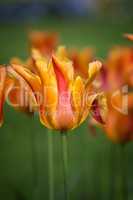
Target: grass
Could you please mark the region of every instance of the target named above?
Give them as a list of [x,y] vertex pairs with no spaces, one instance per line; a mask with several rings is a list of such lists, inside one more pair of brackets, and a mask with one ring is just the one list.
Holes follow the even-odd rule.
[[[44,199],[48,200],[48,192],[49,188],[48,181],[48,143],[47,145],[48,137],[47,130],[41,125],[37,116],[30,117],[15,111],[6,105],[5,110],[5,119],[3,127],[0,130],[0,199],[5,200],[16,200],[35,199],[40,200]],[[69,185],[70,199],[75,200],[85,199],[100,200],[105,200],[115,199],[114,195],[114,191],[119,184],[115,182],[117,175],[117,171],[116,162],[117,158],[116,154],[118,146],[113,144],[109,141],[101,130],[97,129],[97,133],[95,137],[89,132],[87,121],[79,128],[69,133],[68,138],[69,159],[68,163],[69,167]],[[89,46],[95,49],[97,58],[105,58],[109,49],[112,45],[129,45],[131,44],[122,38],[122,34],[126,32],[133,32],[133,26],[130,24],[114,24],[93,22],[78,20],[49,19],[35,23],[15,24],[1,24],[0,29],[0,63],[8,63],[11,56],[18,56],[24,59],[27,57],[28,53],[27,36],[26,37],[27,32],[30,28],[46,30],[45,29],[57,31],[61,36],[61,43],[69,47],[74,46],[81,48]],[[61,155],[61,146],[60,135],[57,133],[53,133],[54,147],[54,163],[55,199],[64,199],[63,186],[63,173]],[[126,150],[128,155],[127,160],[127,167],[129,199],[133,199],[133,188],[132,184],[133,176],[132,170],[133,166],[132,155],[132,144],[129,144]]]

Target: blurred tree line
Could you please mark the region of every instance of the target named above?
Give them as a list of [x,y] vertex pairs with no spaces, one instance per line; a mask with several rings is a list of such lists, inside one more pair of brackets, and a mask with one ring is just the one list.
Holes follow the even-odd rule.
[[[133,19],[133,14],[132,10],[133,6],[133,1],[131,0],[18,0],[0,0],[0,20],[5,18],[9,18],[13,16],[19,19],[23,18],[23,14],[27,17],[35,19],[36,17],[40,17],[48,15],[67,16],[65,17],[74,16],[87,16],[87,15],[92,18],[100,18],[110,19],[113,21],[123,22],[124,21],[129,21]],[[19,10],[19,13],[16,13],[16,10]],[[16,15],[20,15],[20,12],[22,17]]]

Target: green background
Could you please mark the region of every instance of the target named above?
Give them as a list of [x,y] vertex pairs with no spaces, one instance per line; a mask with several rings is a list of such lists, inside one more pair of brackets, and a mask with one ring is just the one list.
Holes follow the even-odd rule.
[[[49,184],[48,151],[48,130],[43,127],[40,122],[37,115],[30,117],[15,111],[7,105],[4,107],[4,123],[0,131],[0,200],[30,200],[34,199],[39,200],[49,200]],[[88,128],[88,122],[86,122],[80,126],[82,127],[68,133],[68,167],[69,165],[68,177],[69,197],[73,200],[77,200],[81,199],[88,200],[111,200],[113,199],[120,200],[119,196],[121,183],[121,178],[120,169],[122,166],[120,162],[119,151],[120,146],[116,144],[112,144],[108,139],[103,131],[97,128],[95,137]],[[22,24],[1,24],[0,29],[0,62],[3,64],[7,64],[10,58],[14,56],[19,56],[24,59],[28,56],[28,52],[27,33],[29,29],[53,30],[58,32],[61,37],[61,44],[64,44],[68,47],[76,47],[80,48],[90,46],[96,50],[96,57],[102,59],[107,56],[107,52],[111,46],[118,45],[131,45],[131,43],[125,40],[122,36],[123,33],[128,32],[133,32],[133,25],[129,23],[125,24],[116,24],[103,21],[97,22],[92,22],[85,20],[64,20],[59,18],[57,19],[46,19],[35,24],[28,23]],[[52,134],[54,146],[53,152],[54,160],[54,190],[55,200],[64,199],[63,182],[63,173],[61,153],[61,137],[59,133],[53,132]],[[133,200],[133,144],[131,143],[126,145],[126,157],[125,162],[126,166],[127,182],[128,192],[129,196],[128,199]]]

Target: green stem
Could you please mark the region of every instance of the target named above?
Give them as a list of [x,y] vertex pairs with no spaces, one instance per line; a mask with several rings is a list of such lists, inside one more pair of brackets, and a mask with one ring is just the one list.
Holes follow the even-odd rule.
[[33,178],[33,188],[34,186],[33,191],[34,191],[33,195],[33,199],[37,197],[38,193],[38,171],[37,158],[36,143],[36,133],[32,133],[32,132],[31,130],[32,135],[31,133],[31,154],[32,164]]
[[119,150],[119,156],[118,154],[119,158],[118,160],[119,162],[119,168],[116,169],[120,170],[118,172],[120,181],[118,182],[119,192],[119,198],[115,198],[118,200],[126,200],[128,199],[127,190],[127,186],[126,171],[126,157],[125,146],[121,144],[120,143]]
[[126,171],[126,156],[125,145],[122,145],[120,146],[121,150],[121,167],[122,173],[121,171],[122,179],[122,194],[123,198],[121,199],[126,200],[128,199],[127,192],[127,186]]
[[65,198],[63,199],[68,200],[68,179],[67,181],[68,175],[68,153],[67,138],[67,134],[68,133],[65,132],[61,133],[62,150],[62,154],[63,168],[64,185],[64,192]]
[[48,162],[49,176],[49,200],[53,200],[54,198],[54,173],[53,158],[53,138],[52,138],[53,136],[52,131],[49,131],[48,134]]
[[109,177],[110,183],[110,200],[114,199],[115,195],[114,189],[114,185],[115,177],[114,179],[115,175],[114,177],[115,173],[114,175],[115,169],[114,167],[116,166],[114,166],[115,160],[114,161],[115,157],[115,148],[116,144],[112,143],[110,145],[110,161],[109,165],[110,171],[110,179]]

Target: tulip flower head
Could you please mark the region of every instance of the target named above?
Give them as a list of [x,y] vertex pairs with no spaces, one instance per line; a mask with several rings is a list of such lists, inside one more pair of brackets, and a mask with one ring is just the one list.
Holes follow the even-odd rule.
[[[102,69],[100,75],[100,83],[101,83],[100,87],[105,91],[107,99],[108,105],[108,113],[105,126],[104,127],[105,132],[108,137],[114,142],[119,143],[125,143],[132,140],[132,136],[133,128],[132,124],[133,116],[132,112],[133,108],[132,99],[133,101],[132,93],[128,93],[128,87],[131,91],[132,90],[133,82],[133,52],[132,48],[126,47],[116,47],[110,50],[108,57],[105,61],[104,67]],[[123,88],[127,88],[127,91],[123,90]]]
[[[133,94],[131,93],[132,94],[128,94],[127,99],[128,101],[126,107],[127,105],[127,113],[124,113],[119,110],[121,109],[117,110],[116,108],[120,108],[122,104],[122,99],[123,97],[121,95],[114,98],[114,102],[115,101],[113,105],[115,105],[115,107],[113,107],[110,105],[105,127],[104,126],[107,135],[113,142],[118,143],[124,144],[128,142],[133,140],[133,123],[132,125],[133,119]],[[109,98],[108,100],[110,100]]]
[[126,47],[116,47],[112,49],[111,49],[106,60],[105,61],[103,69],[101,75],[101,80],[100,80],[106,90],[108,90],[113,91],[118,89],[124,85],[124,84],[128,84],[131,88],[133,85],[133,52],[132,48]]
[[[11,107],[12,107],[16,110],[24,112],[28,114],[32,114],[35,108],[35,100],[33,94],[32,96],[32,91],[31,89],[24,79],[19,74],[15,73],[15,72],[11,67],[7,66],[0,66],[0,127],[3,123],[3,107],[6,101]],[[33,105],[34,103],[34,107]]]
[[93,82],[96,76],[99,72],[102,66],[101,62],[97,61],[90,63],[88,69],[88,77],[85,79],[79,75],[75,76],[75,73],[72,61],[67,58],[63,53],[63,50],[58,50],[57,52],[53,53],[50,59],[44,56],[42,56],[38,50],[34,49],[32,51],[32,57],[34,60],[36,71],[38,73],[33,73],[22,65],[18,65],[12,64],[8,69],[8,73],[12,74],[12,76],[16,77],[15,74],[16,74],[25,80],[26,84],[28,84],[29,88],[32,93],[33,98],[38,106],[38,110],[42,124],[48,128],[62,131],[66,131],[70,129],[73,129],[80,125],[87,117],[90,112],[93,113],[97,107],[93,106],[94,102],[98,100],[104,94],[94,90]]

